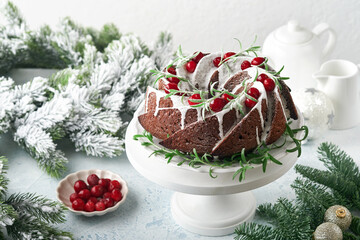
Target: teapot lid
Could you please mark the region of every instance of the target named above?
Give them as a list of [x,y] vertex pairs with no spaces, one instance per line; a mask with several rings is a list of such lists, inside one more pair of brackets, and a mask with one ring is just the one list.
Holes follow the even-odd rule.
[[299,23],[295,20],[290,20],[287,24],[279,28],[275,31],[275,39],[281,42],[288,44],[299,44],[304,43],[308,41],[312,38],[313,34],[308,30],[299,25]]

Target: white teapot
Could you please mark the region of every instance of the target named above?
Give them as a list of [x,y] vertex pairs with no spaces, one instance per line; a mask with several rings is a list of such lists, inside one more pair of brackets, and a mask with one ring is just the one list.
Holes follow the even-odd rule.
[[[273,66],[277,71],[284,65],[284,69],[281,74],[282,76],[291,78],[286,83],[291,89],[310,88],[315,88],[317,85],[316,81],[312,78],[312,74],[319,70],[322,63],[334,48],[336,40],[336,35],[332,28],[330,28],[328,24],[324,23],[319,24],[311,31],[301,27],[297,21],[291,19],[288,24],[277,29],[271,33],[269,35],[265,40],[262,53],[269,58],[269,64]],[[322,34],[328,32],[328,39],[326,44],[322,43],[319,37]]]

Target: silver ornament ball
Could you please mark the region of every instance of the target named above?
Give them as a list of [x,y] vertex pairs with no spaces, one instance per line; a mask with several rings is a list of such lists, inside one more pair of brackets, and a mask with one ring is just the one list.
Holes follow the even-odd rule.
[[352,217],[351,213],[346,207],[339,205],[335,205],[331,207],[326,210],[324,220],[326,222],[331,222],[337,224],[343,231],[347,230],[350,226],[351,225]]
[[309,128],[309,132],[308,139],[314,139],[319,136],[327,130],[328,130],[333,120],[334,116],[334,108],[332,103],[325,93],[313,88],[305,88],[301,89],[296,89],[291,93],[295,103],[302,113],[305,121],[305,125]]
[[313,239],[316,240],[342,240],[343,238],[343,234],[341,229],[340,228],[340,227],[333,223],[329,222],[324,222],[326,223],[323,223],[317,227],[313,235]]

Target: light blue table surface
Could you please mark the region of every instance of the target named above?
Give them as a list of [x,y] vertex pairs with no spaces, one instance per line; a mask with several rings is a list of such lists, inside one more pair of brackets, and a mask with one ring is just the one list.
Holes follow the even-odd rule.
[[[120,157],[111,159],[90,157],[81,152],[75,152],[73,146],[70,142],[64,141],[59,143],[59,147],[65,152],[69,160],[67,174],[80,170],[97,168],[110,170],[120,175],[127,181],[129,188],[129,194],[127,200],[117,211],[98,217],[86,217],[74,215],[70,212],[66,213],[67,222],[59,225],[60,229],[72,232],[76,239],[97,239],[101,240],[116,239],[223,239],[233,239],[235,234],[217,238],[197,235],[183,229],[171,218],[170,201],[173,192],[154,183],[141,176],[130,164],[125,153]],[[59,180],[50,177],[37,167],[37,163],[26,152],[13,142],[10,134],[1,135],[0,144],[0,155],[5,155],[9,160],[9,166],[8,177],[10,178],[9,193],[22,192],[32,192],[46,196],[51,199],[56,199],[56,190]],[[349,154],[360,164],[360,126],[351,129],[339,131],[331,130],[326,132],[316,140],[307,142],[303,147],[303,152],[297,163],[323,168],[321,163],[317,159],[316,150],[320,142],[330,141],[338,145]],[[294,198],[294,194],[290,187],[290,183],[296,178],[296,174],[292,168],[288,173],[272,183],[253,191],[257,199],[257,204],[268,202],[273,202],[280,197]]]

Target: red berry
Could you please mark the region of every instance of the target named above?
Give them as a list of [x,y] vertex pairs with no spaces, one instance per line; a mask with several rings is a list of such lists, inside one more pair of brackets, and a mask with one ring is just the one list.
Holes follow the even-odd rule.
[[122,194],[120,190],[119,189],[116,189],[112,190],[111,194],[111,198],[115,201],[120,201],[122,198]]
[[80,180],[79,180],[75,182],[74,187],[75,192],[77,193],[83,189],[87,189],[87,185],[84,181]]
[[107,209],[108,208],[114,206],[114,200],[111,198],[103,198],[102,201],[105,205]]
[[257,66],[261,64],[265,61],[265,58],[261,57],[255,57],[251,62],[251,64]]
[[110,181],[111,180],[107,178],[103,178],[99,180],[98,184],[102,186],[107,189],[109,185]]
[[181,81],[177,78],[175,77],[170,77],[166,79],[171,83],[177,84]]
[[171,74],[176,75],[176,69],[174,67],[170,67],[166,70]]
[[244,70],[250,67],[251,67],[251,63],[249,61],[245,60],[246,61],[243,61],[241,65],[241,69]]
[[259,81],[263,83],[266,78],[267,78],[269,77],[265,74],[264,73],[260,74],[257,78],[257,81]]
[[111,192],[106,192],[103,194],[103,198],[110,198],[111,196]]
[[248,98],[246,98],[245,101],[245,105],[250,108],[251,108],[255,106],[257,102],[254,101]]
[[91,196],[91,194],[89,190],[88,189],[84,189],[82,190],[78,193],[78,197],[84,200],[88,200]]
[[190,100],[198,99],[197,100],[201,99],[201,98],[200,94],[193,94],[188,100],[189,105],[191,105],[191,106],[200,104],[202,102],[195,102],[194,100],[194,102]]
[[108,189],[110,192],[115,189],[117,189],[121,190],[122,187],[120,183],[118,183],[120,182],[116,180],[112,180],[109,185],[109,189]]
[[275,83],[273,79],[269,78],[268,78],[264,80],[263,84],[266,91],[273,91],[275,88]]
[[105,190],[103,186],[99,185],[96,185],[92,187],[91,190],[91,195],[95,197],[99,197],[103,195],[104,191]]
[[213,100],[212,100],[209,106],[212,111],[217,112],[221,111],[223,108],[228,102],[226,99],[222,98],[217,98]]
[[219,67],[220,66],[221,58],[222,57],[216,57],[213,61],[213,63],[215,67]]
[[201,52],[195,52],[194,54],[198,53],[193,59],[197,64],[204,56],[205,55]]
[[225,92],[222,96],[222,98],[223,98],[228,101],[232,100],[233,98],[234,100],[234,97],[226,93]]
[[84,210],[87,212],[93,212],[95,209],[95,204],[94,202],[89,200],[86,204],[85,203]]
[[82,211],[84,208],[85,203],[84,202],[82,199],[78,198],[76,199],[72,202],[72,208],[75,210]]
[[94,204],[99,201],[98,200],[96,197],[90,197],[88,201],[92,201]]
[[195,61],[191,60],[192,61],[187,62],[185,66],[187,71],[190,73],[193,73],[195,71],[197,64]]
[[174,83],[171,83],[171,82],[167,84],[164,90],[167,94],[171,92],[169,90],[173,89],[174,90],[179,90],[178,85]]
[[96,174],[92,174],[87,177],[87,181],[90,186],[94,186],[98,184],[99,178]]
[[104,203],[105,202],[99,201],[95,204],[95,207],[96,211],[102,211],[106,209],[106,207]]
[[260,93],[258,89],[253,87],[252,86],[249,90],[248,88],[247,94],[251,96],[256,99],[258,99],[260,97]]
[[225,53],[223,57],[224,61],[230,60],[226,58],[228,58],[236,54],[237,53],[232,52],[229,52]]
[[72,202],[78,198],[79,198],[78,194],[76,193],[72,193],[69,198],[70,200],[70,202]]

